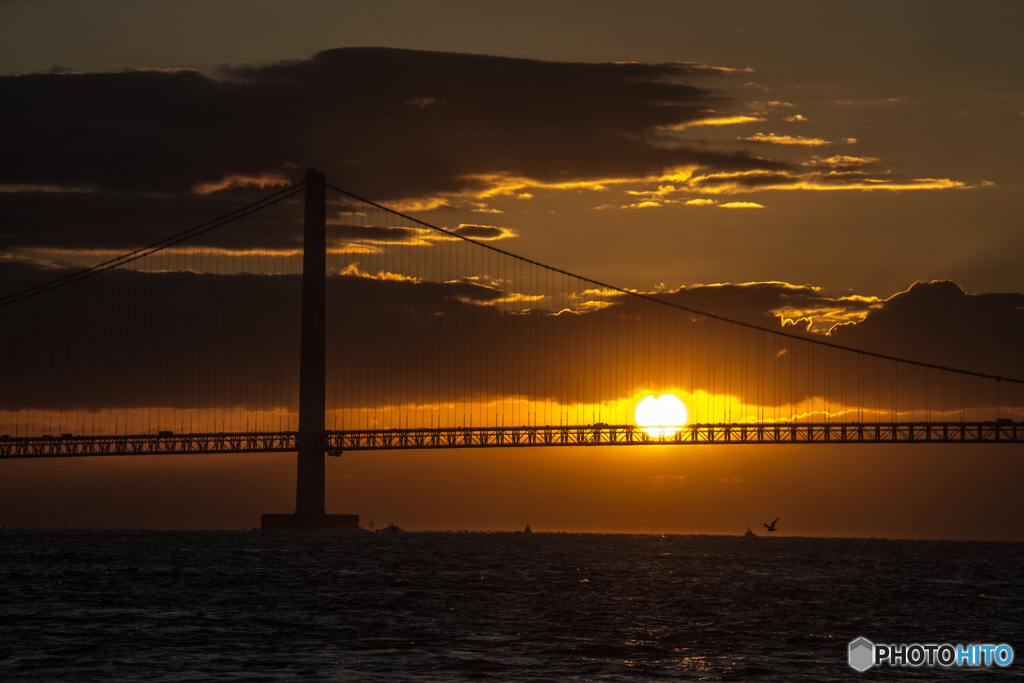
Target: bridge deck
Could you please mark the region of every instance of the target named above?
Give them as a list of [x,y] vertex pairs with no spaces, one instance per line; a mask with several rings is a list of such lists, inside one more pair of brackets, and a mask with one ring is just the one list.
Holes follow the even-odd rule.
[[[734,424],[698,424],[685,427],[671,436],[654,437],[634,425],[541,426],[527,427],[326,431],[328,453],[334,455],[344,451],[377,450],[560,446],[764,444],[886,443],[1024,443],[1024,422],[1000,421],[994,422],[952,423],[807,423],[768,425]],[[0,459],[51,457],[209,453],[248,453],[297,451],[298,432],[258,433],[34,437],[28,438],[0,437]]]

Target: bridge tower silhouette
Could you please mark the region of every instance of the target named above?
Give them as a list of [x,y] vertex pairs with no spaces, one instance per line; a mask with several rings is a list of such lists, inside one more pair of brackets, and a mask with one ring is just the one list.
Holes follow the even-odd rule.
[[299,387],[299,418],[297,463],[296,508],[294,514],[263,514],[261,520],[262,530],[351,530],[359,528],[359,516],[350,514],[328,514],[325,509],[326,407],[326,305],[327,198],[325,173],[307,168],[305,179]]

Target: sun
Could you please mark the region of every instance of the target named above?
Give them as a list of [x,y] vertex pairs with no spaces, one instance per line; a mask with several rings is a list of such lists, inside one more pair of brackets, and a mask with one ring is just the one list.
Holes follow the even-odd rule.
[[648,435],[657,437],[672,435],[684,426],[687,420],[687,411],[685,406],[679,398],[672,394],[664,394],[658,397],[649,396],[642,400],[637,406],[635,413],[635,421]]

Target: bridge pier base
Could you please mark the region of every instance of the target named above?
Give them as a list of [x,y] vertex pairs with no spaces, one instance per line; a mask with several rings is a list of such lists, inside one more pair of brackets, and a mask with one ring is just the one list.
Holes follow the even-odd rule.
[[359,516],[350,514],[304,513],[296,513],[294,514],[263,514],[261,520],[261,529],[265,531],[318,531],[322,530],[339,531],[359,531]]

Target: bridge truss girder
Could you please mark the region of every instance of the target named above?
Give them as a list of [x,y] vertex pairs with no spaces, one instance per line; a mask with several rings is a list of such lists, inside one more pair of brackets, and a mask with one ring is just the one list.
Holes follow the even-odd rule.
[[[959,443],[1024,444],[1024,422],[1000,422],[962,423],[812,423],[767,425],[735,424],[702,424],[688,426],[669,436],[652,436],[635,425],[537,426],[493,428],[406,429],[325,432],[326,452],[332,456],[345,451],[573,446],[625,446],[799,444]],[[121,455],[201,454],[295,452],[298,448],[299,432],[265,432],[267,433],[39,437],[25,438],[0,438],[0,459]]]
[[1024,423],[983,422],[979,423],[822,423],[765,425],[735,424],[704,424],[688,426],[671,435],[654,437],[635,425],[549,426],[461,429],[328,431],[328,451],[560,446],[711,445],[792,443],[803,444],[848,443],[1024,443]]
[[0,439],[0,459],[48,457],[71,457],[121,455],[194,454],[293,452],[297,450],[298,432],[275,432],[273,433],[150,435],[87,436],[16,438]]

